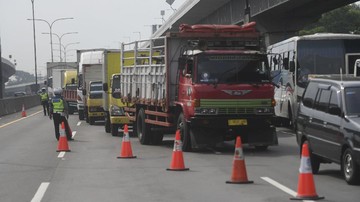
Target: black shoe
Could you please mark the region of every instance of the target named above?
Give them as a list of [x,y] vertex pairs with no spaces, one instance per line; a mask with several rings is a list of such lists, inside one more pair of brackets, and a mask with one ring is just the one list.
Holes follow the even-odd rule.
[[75,139],[73,138],[67,138],[68,141],[73,141]]

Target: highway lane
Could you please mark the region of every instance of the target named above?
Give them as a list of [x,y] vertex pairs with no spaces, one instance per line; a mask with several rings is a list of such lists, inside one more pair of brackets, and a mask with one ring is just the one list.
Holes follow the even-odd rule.
[[[162,146],[148,146],[140,145],[136,138],[131,138],[133,153],[139,158],[133,159],[116,159],[120,152],[121,138],[105,133],[104,128],[100,123],[92,127],[83,121],[79,123],[77,115],[70,116],[70,126],[75,133],[75,141],[69,142],[71,152],[66,152],[61,159],[56,151],[57,145],[54,135],[52,122],[40,113],[30,116],[41,109],[39,108],[27,110],[29,117],[3,127],[3,125],[17,119],[19,115],[12,115],[0,118],[0,201],[32,201],[42,183],[50,183],[44,185],[42,201],[110,201],[247,201],[289,201],[291,195],[260,178],[268,177],[296,192],[299,165],[300,161],[294,134],[286,128],[279,128],[279,146],[271,147],[267,152],[260,152],[244,146],[244,151],[248,177],[255,184],[243,185],[235,185],[225,184],[231,174],[234,149],[232,143],[227,143],[221,148],[210,149],[199,152],[189,153],[184,153],[185,165],[191,169],[185,172],[174,172],[166,171],[170,163],[173,145],[173,136],[167,137]],[[323,201],[354,201],[360,197],[359,186],[350,186],[345,183],[340,174],[339,166],[334,164],[325,165],[321,164],[320,175],[315,175],[315,183],[318,194],[327,198]]]

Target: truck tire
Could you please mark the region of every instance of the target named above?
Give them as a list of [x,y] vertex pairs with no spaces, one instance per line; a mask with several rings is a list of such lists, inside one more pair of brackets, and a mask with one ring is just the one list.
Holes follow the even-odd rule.
[[86,122],[86,123],[90,123],[89,122],[88,110],[86,106],[84,110],[84,115]]
[[163,133],[155,133],[153,134],[152,135],[152,139],[151,141],[153,145],[161,145],[162,143],[163,137]]
[[78,115],[79,113],[79,120],[84,120],[84,111],[83,110],[79,110]]
[[112,136],[118,136],[119,135],[118,128],[119,130],[119,126],[115,124],[111,124],[111,132]]
[[104,120],[105,118],[104,128],[105,126],[105,131],[106,133],[110,133],[111,131],[110,124],[110,120],[109,113],[106,112],[105,115]]
[[139,140],[141,144],[146,145],[150,145],[152,137],[151,139],[150,129],[149,125],[145,123],[145,114],[144,109],[140,109],[136,120],[137,134]]
[[94,125],[95,122],[93,118],[89,117],[87,118],[89,119],[87,119],[90,125]]
[[182,142],[182,150],[185,152],[190,152],[192,149],[191,144],[190,129],[189,125],[185,120],[183,113],[180,113],[179,118],[178,116],[177,127],[180,131],[180,134]]

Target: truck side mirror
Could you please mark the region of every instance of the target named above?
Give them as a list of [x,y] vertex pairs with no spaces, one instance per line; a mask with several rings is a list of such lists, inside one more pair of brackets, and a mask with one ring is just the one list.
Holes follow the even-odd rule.
[[290,61],[289,66],[290,64],[290,72],[294,72],[295,70],[295,61]]
[[83,89],[82,91],[82,95],[84,95],[85,97],[86,93],[86,89]]
[[103,91],[106,92],[108,91],[108,83],[103,83]]

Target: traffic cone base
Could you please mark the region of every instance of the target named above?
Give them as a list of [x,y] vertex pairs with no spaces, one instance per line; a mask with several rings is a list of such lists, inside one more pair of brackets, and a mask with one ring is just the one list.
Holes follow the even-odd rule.
[[190,169],[185,167],[183,155],[182,148],[182,144],[180,136],[180,131],[178,130],[177,129],[175,137],[174,146],[171,163],[170,164],[170,168],[165,169],[168,171],[187,171]]
[[313,176],[312,172],[311,163],[308,146],[307,144],[303,144],[302,147],[301,161],[300,165],[299,174],[298,189],[296,197],[290,198],[292,200],[318,200],[326,198],[324,197],[319,197],[316,193],[315,185]]
[[127,123],[124,127],[123,137],[122,140],[120,156],[116,157],[119,159],[125,159],[138,158],[132,154],[132,149],[129,135],[128,130],[128,128]]
[[21,112],[22,117],[26,117],[27,116],[26,113],[24,103],[22,106],[22,114]]
[[58,145],[58,149],[55,151],[59,152],[63,151],[66,152],[70,152],[71,150],[70,151],[66,135],[65,134],[65,129],[64,122],[62,122],[61,127],[59,140]]
[[233,162],[233,167],[232,171],[231,180],[230,181],[226,181],[226,183],[231,184],[249,184],[253,183],[253,181],[249,181],[247,175],[244,157],[241,144],[241,138],[238,136],[236,140],[235,151]]
[[232,181],[226,181],[227,184],[248,184],[255,183],[252,181],[238,181],[240,182]]

